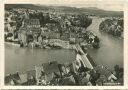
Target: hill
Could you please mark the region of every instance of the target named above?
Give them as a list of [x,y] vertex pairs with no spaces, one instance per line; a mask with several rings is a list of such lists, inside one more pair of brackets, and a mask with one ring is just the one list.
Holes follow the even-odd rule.
[[69,13],[85,13],[90,15],[94,15],[102,17],[109,16],[115,17],[120,16],[118,17],[123,17],[123,11],[107,11],[94,7],[80,8],[73,7],[61,6],[50,6],[40,5],[26,4],[6,4],[5,7],[6,10],[9,10],[13,8],[24,8],[28,9],[41,10],[47,11],[52,10],[60,12]]

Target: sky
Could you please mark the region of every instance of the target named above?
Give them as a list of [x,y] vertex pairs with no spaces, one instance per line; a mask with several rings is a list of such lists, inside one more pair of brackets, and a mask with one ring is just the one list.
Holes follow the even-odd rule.
[[122,0],[105,0],[107,1],[103,0],[50,0],[49,4],[52,5],[65,6],[78,7],[76,8],[87,7],[94,7],[105,10],[112,11],[122,11],[123,9],[123,5],[124,1]]
[[122,11],[123,9],[123,4],[127,1],[123,0],[5,0],[5,2],[10,3],[16,4],[15,3],[17,2],[19,4],[23,3],[24,4],[37,4],[46,5],[61,6],[68,6],[81,8],[82,7],[96,7],[100,9],[102,9],[110,11]]
[[105,10],[110,11],[122,11],[123,9],[123,5],[119,4],[118,5],[116,4],[45,4],[43,5],[47,5],[51,6],[49,5],[56,6],[67,6],[80,8],[89,7],[94,7]]

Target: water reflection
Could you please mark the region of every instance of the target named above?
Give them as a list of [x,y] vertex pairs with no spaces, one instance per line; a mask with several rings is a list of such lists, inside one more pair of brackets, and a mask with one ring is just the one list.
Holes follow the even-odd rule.
[[[34,66],[45,62],[57,60],[60,63],[68,63],[74,60],[75,58],[75,52],[71,50],[53,50],[35,49],[31,49],[21,48],[14,46],[5,44],[5,72],[6,74],[11,73],[18,71],[22,72],[33,68]],[[89,49],[88,51],[89,53],[96,62],[97,64],[104,65],[112,69],[115,66],[113,65],[119,64],[117,65],[123,66],[123,40],[119,39],[116,38],[107,34],[100,33],[98,29],[98,27],[100,23],[102,20],[100,19],[94,19],[91,26],[88,27],[88,30],[90,30],[96,34],[98,36],[99,36],[101,43],[100,48],[95,50],[93,49]]]
[[99,36],[100,40],[100,48],[96,50],[92,49],[89,49],[88,51],[98,64],[104,65],[112,69],[114,66],[114,65],[119,64],[117,65],[123,66],[123,40],[112,36],[104,33],[100,33],[98,29],[100,28],[98,27],[100,23],[102,20],[100,19],[94,19],[92,25],[87,29],[93,32],[98,36]]
[[32,69],[33,67],[34,69],[34,65],[38,65],[49,61],[53,61],[57,60],[60,63],[67,63],[72,62],[75,58],[75,52],[72,50],[52,50],[36,49],[32,49],[22,48],[6,44],[5,45],[5,70],[6,74],[11,73],[13,73],[17,71],[21,71],[21,72]]

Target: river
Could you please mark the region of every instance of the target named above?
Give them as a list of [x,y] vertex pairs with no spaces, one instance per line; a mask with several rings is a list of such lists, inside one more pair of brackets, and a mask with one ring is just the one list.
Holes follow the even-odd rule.
[[110,35],[103,33],[99,32],[99,25],[102,21],[103,19],[98,18],[94,18],[91,25],[86,29],[89,31],[91,31],[95,33],[95,35],[97,35],[100,39],[100,48],[98,49],[88,49],[88,52],[96,62],[99,65],[104,65],[110,68],[111,69],[113,69],[114,65],[116,65],[116,64],[121,66],[122,68],[123,66],[123,39],[120,39],[116,37],[114,37],[111,35]]
[[[22,72],[29,70],[35,67],[34,66],[34,65],[38,65],[46,62],[51,61],[57,60],[60,63],[68,63],[74,60],[75,60],[75,52],[71,50],[51,50],[37,49],[33,49],[21,48],[19,47],[6,44],[5,45],[5,74],[14,73],[17,71]],[[89,30],[93,32],[98,36],[99,36],[100,40],[100,48],[98,49],[88,49],[88,53],[90,54],[97,64],[102,65],[104,65],[110,68],[111,69],[113,69],[114,65],[118,64],[119,65],[122,67],[123,67],[123,40],[119,39],[107,34],[100,33],[98,29],[99,23],[103,20],[99,19],[93,19],[93,21],[91,25],[86,29]]]
[[5,74],[14,73],[17,71],[22,72],[33,69],[34,67],[34,65],[41,65],[43,63],[50,61],[55,61],[55,60],[59,62],[60,63],[69,63],[73,61],[74,59],[75,61],[75,51],[71,50],[67,50],[65,49],[63,50],[61,49],[56,50],[52,49],[54,50],[47,49],[49,50],[43,49],[33,49],[21,48],[16,46],[8,45],[10,44],[5,44]]

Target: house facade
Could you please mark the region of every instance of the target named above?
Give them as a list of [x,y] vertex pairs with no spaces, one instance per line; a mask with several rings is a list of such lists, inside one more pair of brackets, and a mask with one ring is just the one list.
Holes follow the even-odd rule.
[[30,42],[33,41],[37,42],[38,40],[38,36],[39,36],[41,32],[40,23],[38,19],[25,19],[24,21],[23,19],[22,25],[19,30],[18,37],[19,41],[21,41],[24,45],[29,43],[29,40]]

